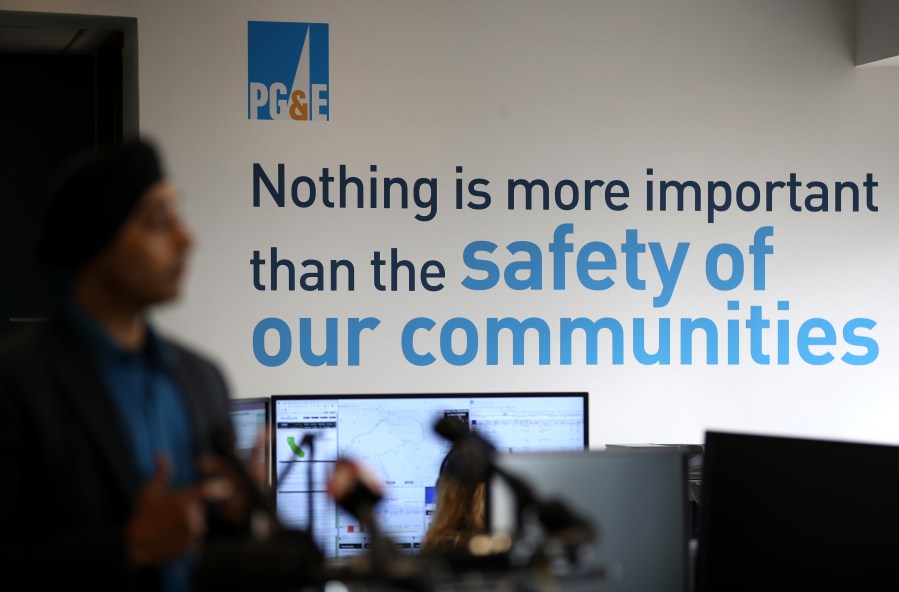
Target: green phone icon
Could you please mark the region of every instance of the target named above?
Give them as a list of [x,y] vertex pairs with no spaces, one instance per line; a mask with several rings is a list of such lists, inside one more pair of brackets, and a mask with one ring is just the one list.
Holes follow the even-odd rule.
[[300,458],[304,458],[305,454],[301,447],[296,444],[295,437],[291,437],[293,436],[287,438],[288,445],[293,452],[296,457]]

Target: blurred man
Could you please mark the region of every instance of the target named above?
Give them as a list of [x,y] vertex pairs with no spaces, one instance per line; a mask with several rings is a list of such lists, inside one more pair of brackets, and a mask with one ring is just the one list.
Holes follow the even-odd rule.
[[203,357],[160,335],[147,319],[150,308],[178,297],[192,240],[180,216],[178,191],[164,175],[156,150],[146,141],[136,140],[76,162],[59,178],[50,197],[38,251],[44,261],[72,272],[71,292],[61,311],[49,321],[0,345],[0,561],[5,578],[17,573],[38,590],[42,584],[88,585],[93,589],[126,590],[189,590],[196,554],[211,531],[224,526],[243,528],[244,503],[234,480],[225,479],[222,461],[211,456],[214,434],[230,425],[227,387],[219,370]]

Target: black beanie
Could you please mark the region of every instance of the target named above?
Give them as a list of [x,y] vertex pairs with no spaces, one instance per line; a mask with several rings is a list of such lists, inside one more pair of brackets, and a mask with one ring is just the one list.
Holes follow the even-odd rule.
[[74,159],[62,168],[50,187],[42,228],[37,247],[37,255],[40,260],[53,266],[75,270],[105,248],[113,239],[146,190],[163,177],[162,167],[155,148],[147,141],[138,139],[129,141],[118,147],[109,148]]

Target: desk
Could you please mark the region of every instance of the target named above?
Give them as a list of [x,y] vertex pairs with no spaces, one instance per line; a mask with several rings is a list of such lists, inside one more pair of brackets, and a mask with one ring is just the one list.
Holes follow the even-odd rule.
[[[514,567],[507,557],[451,559],[420,555],[397,555],[377,566],[369,556],[353,557],[354,561],[310,564],[309,556],[290,548],[268,547],[252,544],[248,546],[230,546],[225,552],[206,564],[197,592],[221,592],[225,590],[258,590],[262,592],[610,592],[640,592],[640,577],[630,581],[613,565],[583,573],[571,570],[567,573],[552,572],[546,567]],[[672,582],[670,590],[681,590],[684,582]]]
[[469,569],[450,569],[448,565],[435,561],[425,562],[418,558],[406,565],[413,570],[393,578],[379,577],[373,574],[367,575],[362,571],[344,566],[336,569],[327,568],[317,575],[317,583],[301,587],[294,592],[584,592],[602,590],[607,577],[605,573],[597,572],[563,575],[555,575],[544,569],[519,568]]
[[541,577],[524,573],[499,575],[469,573],[462,576],[435,580],[428,584],[421,586],[395,584],[361,579],[336,579],[317,585],[299,588],[296,592],[594,592],[603,589],[602,580],[592,576],[583,576],[559,578]]

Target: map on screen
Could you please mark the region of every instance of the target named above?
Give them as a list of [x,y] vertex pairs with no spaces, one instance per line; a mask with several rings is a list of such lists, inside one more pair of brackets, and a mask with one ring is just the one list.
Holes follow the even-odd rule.
[[[470,430],[478,433],[503,452],[578,450],[587,448],[587,393],[505,393],[484,395],[478,394],[272,396],[274,425],[273,446],[273,481],[279,518],[290,527],[307,529],[311,514],[313,535],[328,557],[347,557],[365,552],[370,542],[367,527],[335,503],[325,489],[335,462],[341,458],[351,459],[373,474],[384,487],[385,496],[374,511],[381,529],[403,551],[417,552],[434,511],[434,487],[441,463],[451,444],[434,432],[434,424],[445,416],[464,420]],[[301,446],[304,435],[314,434],[312,446]]]

